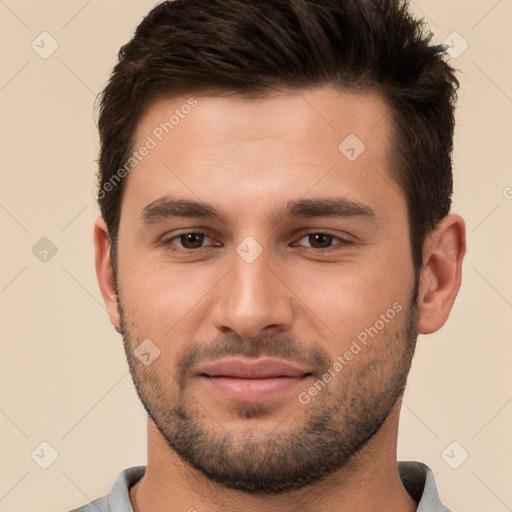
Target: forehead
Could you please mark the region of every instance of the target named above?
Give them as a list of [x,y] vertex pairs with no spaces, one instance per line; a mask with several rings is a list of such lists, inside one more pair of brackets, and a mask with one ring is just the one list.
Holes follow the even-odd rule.
[[185,142],[191,145],[217,145],[232,141],[248,142],[270,138],[291,142],[310,142],[318,147],[318,135],[324,137],[325,146],[330,145],[337,149],[337,144],[344,133],[355,135],[374,146],[383,140],[389,127],[389,110],[382,96],[373,91],[359,92],[339,90],[327,86],[280,93],[275,92],[259,98],[245,98],[238,95],[210,96],[183,95],[169,98],[161,97],[150,102],[137,126],[135,136],[135,147],[143,144],[146,137],[151,135],[158,143]]
[[375,92],[355,93],[324,87],[269,95],[261,98],[248,99],[237,96],[203,96],[185,95],[169,98],[160,98],[150,104],[137,126],[133,151],[145,155],[138,159],[128,179],[125,195],[138,201],[140,208],[166,195],[208,199],[209,203],[243,202],[247,207],[256,207],[258,211],[271,203],[299,198],[311,193],[315,195],[341,194],[359,202],[366,196],[380,195],[382,201],[400,201],[400,191],[391,178],[388,160],[391,128],[389,110],[384,100]]

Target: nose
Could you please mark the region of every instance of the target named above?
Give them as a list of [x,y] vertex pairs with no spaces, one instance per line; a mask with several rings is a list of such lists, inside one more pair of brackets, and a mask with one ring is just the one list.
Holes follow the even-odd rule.
[[235,252],[231,260],[231,269],[215,289],[215,303],[213,313],[213,321],[216,328],[224,334],[231,334],[235,333],[245,338],[266,334],[281,333],[290,329],[293,323],[294,315],[293,303],[294,295],[278,271],[278,264],[264,252],[254,261],[250,263],[246,261]]

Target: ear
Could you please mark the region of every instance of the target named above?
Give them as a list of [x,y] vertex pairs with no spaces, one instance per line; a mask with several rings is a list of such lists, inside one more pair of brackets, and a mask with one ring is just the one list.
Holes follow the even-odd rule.
[[94,226],[95,263],[97,277],[100,289],[112,323],[117,332],[121,333],[120,324],[120,316],[119,312],[112,265],[110,255],[110,246],[108,236],[108,229],[103,218],[99,217]]
[[441,328],[447,320],[460,287],[462,274],[462,264],[466,248],[466,230],[464,221],[459,215],[450,214],[440,222],[434,233],[429,236],[425,244],[423,255],[423,265],[421,274],[418,300],[419,312],[418,328],[420,334],[430,334]]

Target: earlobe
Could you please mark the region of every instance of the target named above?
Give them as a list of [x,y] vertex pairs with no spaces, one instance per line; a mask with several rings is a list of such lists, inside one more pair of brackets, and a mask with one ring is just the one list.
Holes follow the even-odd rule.
[[465,222],[459,215],[450,214],[442,221],[431,236],[426,241],[423,254],[424,262],[421,274],[420,287],[418,299],[419,314],[418,329],[420,334],[430,334],[441,328],[447,320],[460,287],[462,275],[462,264],[466,248]]
[[110,246],[108,234],[108,229],[103,218],[99,217],[94,226],[95,265],[97,277],[100,289],[112,323],[117,332],[121,333],[120,324],[120,318],[118,306],[117,296],[110,253]]

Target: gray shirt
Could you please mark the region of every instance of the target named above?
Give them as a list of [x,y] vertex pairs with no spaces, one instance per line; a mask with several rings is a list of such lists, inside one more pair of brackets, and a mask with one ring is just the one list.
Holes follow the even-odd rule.
[[[398,469],[403,485],[411,496],[419,503],[417,512],[450,512],[450,510],[441,503],[438,494],[433,473],[429,467],[421,462],[398,462]],[[133,512],[129,496],[129,489],[142,478],[146,470],[146,466],[135,466],[124,470],[116,479],[108,495],[95,500],[88,504],[69,512]]]

